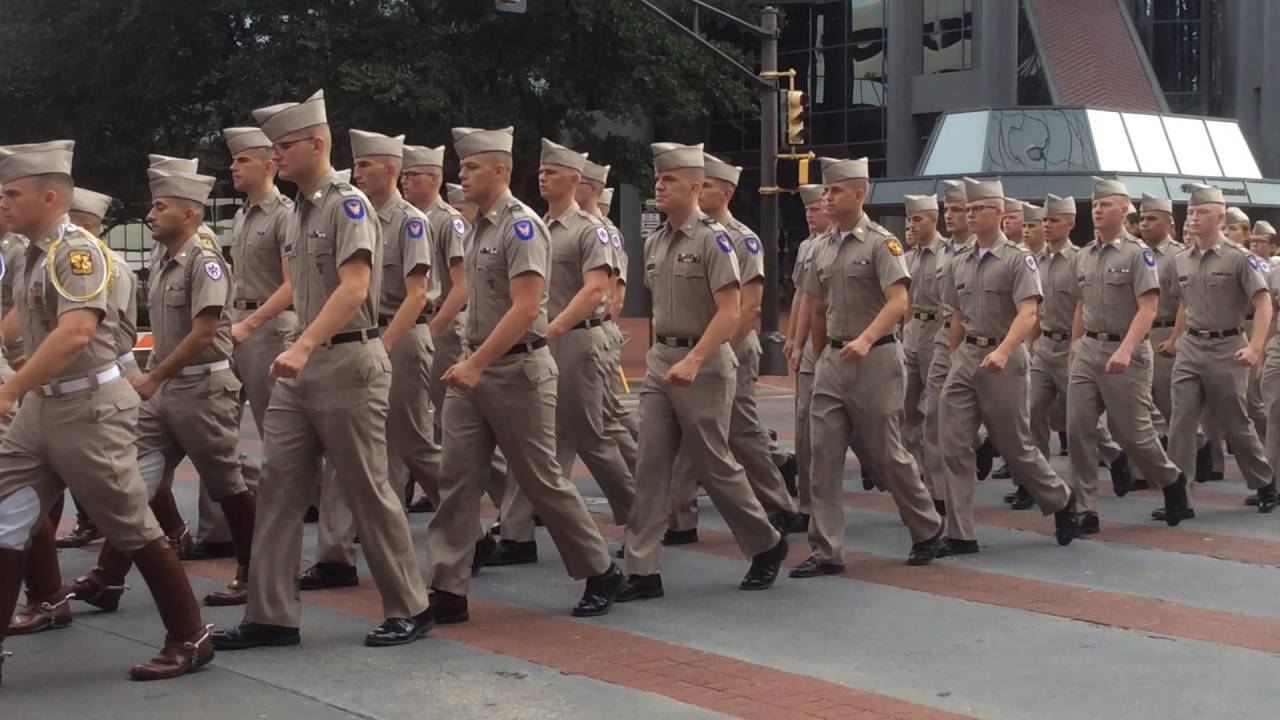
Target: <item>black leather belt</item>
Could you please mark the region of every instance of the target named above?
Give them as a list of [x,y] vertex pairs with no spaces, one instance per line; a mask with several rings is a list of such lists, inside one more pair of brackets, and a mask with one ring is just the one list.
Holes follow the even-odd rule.
[[912,312],[912,319],[919,320],[926,322],[931,322],[937,320],[939,316],[937,312]]
[[[898,341],[895,335],[890,334],[881,337],[870,345],[872,348],[891,343]],[[837,339],[831,338],[829,342],[830,347],[836,349],[842,349],[846,343],[850,342],[850,340]]]
[[360,341],[365,341],[379,338],[379,329],[375,327],[362,330],[345,332],[336,334],[331,337],[327,344],[330,345],[336,345]]
[[612,322],[613,318],[611,314],[607,314],[603,317],[603,321],[608,322]]
[[[378,325],[381,327],[389,326],[395,316],[380,315],[378,319]],[[431,321],[431,314],[421,314],[414,321],[415,324],[427,324]]]
[[587,319],[577,324],[570,329],[574,330],[583,329],[588,329],[599,326],[603,324],[603,320],[597,319]]
[[694,347],[701,338],[685,338],[669,336],[656,336],[655,341],[669,347]]
[[972,335],[965,335],[965,343],[982,348],[992,348],[997,347],[1003,341],[1003,337],[996,338]]
[[546,346],[547,342],[545,338],[539,338],[531,342],[525,343],[518,343],[504,353],[504,356],[508,356],[532,352]]
[[1152,322],[1151,329],[1173,328],[1175,324],[1175,320],[1157,320]]
[[[234,309],[243,310],[255,310],[260,308],[264,303],[256,301],[251,301],[237,300],[232,303]],[[285,308],[285,311],[293,311],[294,309],[292,304]]]
[[1041,331],[1041,335],[1052,341],[1058,342],[1070,339],[1070,333],[1068,332],[1049,331],[1042,328]]
[[1240,328],[1232,328],[1232,329],[1217,331],[1212,331],[1192,329],[1188,329],[1187,333],[1196,337],[1204,339],[1216,339],[1236,336],[1241,334]]
[[1088,337],[1094,339],[1104,342],[1118,342],[1123,340],[1124,336],[1120,334],[1100,332],[1085,330],[1084,334]]

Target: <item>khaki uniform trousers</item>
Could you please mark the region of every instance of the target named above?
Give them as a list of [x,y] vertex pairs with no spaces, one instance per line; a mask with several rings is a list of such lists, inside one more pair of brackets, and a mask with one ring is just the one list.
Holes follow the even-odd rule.
[[173,377],[162,383],[154,395],[142,404],[137,421],[137,456],[142,457],[157,452],[163,454],[165,471],[162,487],[170,487],[173,477],[173,472],[183,459],[190,458],[219,516],[222,510],[218,504],[222,499],[247,491],[238,450],[241,384],[229,368],[207,374]]
[[795,387],[795,443],[797,462],[797,480],[799,512],[811,515],[812,511],[811,476],[812,453],[811,430],[811,411],[814,386],[815,361],[811,343],[807,342],[802,352],[800,366],[796,374]]
[[691,467],[699,469],[702,486],[733,533],[742,552],[749,558],[776,546],[781,536],[769,521],[742,468],[730,453],[728,431],[738,378],[736,357],[726,343],[706,358],[692,384],[686,387],[670,386],[662,379],[668,370],[688,353],[687,349],[655,344],[646,354],[646,375],[640,398],[640,455],[637,467],[637,495],[627,524],[625,546],[628,573],[648,576],[659,572],[661,543],[672,504],[672,482],[677,455],[683,454]]
[[[773,451],[770,438],[760,422],[754,387],[758,379],[761,349],[757,334],[753,330],[735,350],[738,365],[728,432],[729,448],[735,460],[742,465],[753,492],[768,515],[795,512],[795,503],[787,492],[779,467],[780,462]],[[672,507],[668,525],[673,531],[697,528],[697,494],[701,470],[682,450],[676,459],[672,489]]]
[[1030,434],[1028,396],[1029,386],[1028,353],[1024,343],[1013,349],[1002,372],[979,370],[980,361],[990,350],[963,342],[952,356],[952,366],[939,396],[939,437],[946,483],[946,536],[958,540],[976,540],[973,513],[973,496],[975,481],[974,440],[983,424],[1015,478],[1029,491],[1046,516],[1065,508],[1071,492],[1034,443]]
[[95,388],[48,398],[38,389],[25,397],[0,445],[0,499],[6,499],[21,489],[30,488],[38,495],[42,517],[66,489],[70,489],[82,507],[94,520],[112,547],[129,554],[164,535],[150,509],[147,490],[138,469],[135,441],[140,398],[123,376]]
[[427,599],[401,502],[387,480],[386,426],[391,368],[382,343],[375,340],[317,347],[300,377],[276,382],[264,421],[267,482],[262,483],[257,500],[257,516],[249,578],[249,601],[245,616],[246,621],[298,627],[301,606],[296,579],[299,568],[305,511],[313,496],[322,455],[335,469],[335,486],[354,516],[364,553],[382,600],[384,617],[412,617],[426,608]]
[[485,369],[477,385],[467,392],[450,387],[444,401],[444,464],[439,506],[427,530],[430,587],[464,596],[469,586],[481,497],[485,491],[495,446],[502,448],[512,475],[535,512],[541,515],[569,574],[577,580],[604,573],[611,565],[607,546],[576,488],[563,477],[556,459],[555,431],[557,369],[548,349],[504,356]]
[[933,488],[934,484],[925,457],[924,441],[926,400],[930,371],[937,346],[932,340],[916,350],[914,346],[919,342],[913,339],[923,333],[932,338],[940,326],[938,321],[925,322],[917,319],[909,319],[904,332],[904,356],[906,383],[902,424],[902,441],[913,457],[924,479],[926,487]]
[[1196,430],[1205,411],[1231,445],[1237,462],[1250,488],[1256,490],[1272,481],[1272,468],[1246,411],[1247,375],[1254,370],[1234,364],[1233,355],[1247,343],[1242,336],[1214,339],[1203,339],[1186,334],[1178,339],[1171,382],[1173,408],[1169,444],[1169,454],[1174,463],[1190,478],[1195,476]]
[[624,339],[620,329],[613,321],[606,321],[603,326],[609,343],[606,361],[605,395],[603,405],[603,426],[605,434],[612,439],[618,447],[629,470],[634,478],[638,456],[638,444],[639,426],[634,414],[622,404],[621,395],[623,390],[619,375],[621,371],[621,353]]
[[839,349],[827,347],[816,362],[810,425],[812,452],[810,543],[816,556],[826,562],[843,563],[844,509],[842,498],[845,450],[851,436],[857,436],[863,456],[876,468],[877,476],[892,496],[914,544],[936,536],[942,524],[912,456],[903,447],[900,430],[903,407],[905,369],[900,345],[895,342],[873,347],[862,360],[842,360]]
[[1265,360],[1260,384],[1263,390],[1267,411],[1267,433],[1265,439],[1266,456],[1273,469],[1280,466],[1280,335],[1272,338],[1267,344]]
[[[1053,341],[1043,336],[1036,341],[1030,368],[1030,425],[1035,445],[1046,458],[1052,457],[1050,442],[1056,416],[1061,412],[1062,430],[1069,432],[1069,419],[1067,408],[1069,401],[1069,373],[1067,364],[1070,340]],[[1096,476],[1096,461],[1099,457],[1109,465],[1117,459],[1121,451],[1120,446],[1116,444],[1109,429],[1106,413],[1097,421],[1095,429],[1096,443],[1093,447],[1095,467],[1091,477]],[[1068,483],[1075,489],[1076,481],[1071,478]]]
[[[925,389],[925,419],[923,425],[923,453],[927,469],[926,475],[930,480],[929,490],[933,500],[945,500],[945,466],[940,446],[939,427],[940,406],[939,397],[951,366],[951,355],[945,342],[935,342]],[[972,445],[975,450],[986,440],[987,434],[985,426],[980,426]]]
[[1151,418],[1154,408],[1151,396],[1153,351],[1149,342],[1143,342],[1133,351],[1129,366],[1123,374],[1105,373],[1106,363],[1119,346],[1119,342],[1106,342],[1083,336],[1076,344],[1074,361],[1070,371],[1068,402],[1068,439],[1072,487],[1080,511],[1097,513],[1097,481],[1099,420],[1104,410],[1129,461],[1147,481],[1160,488],[1176,483],[1180,472],[1169,459],[1160,443]]

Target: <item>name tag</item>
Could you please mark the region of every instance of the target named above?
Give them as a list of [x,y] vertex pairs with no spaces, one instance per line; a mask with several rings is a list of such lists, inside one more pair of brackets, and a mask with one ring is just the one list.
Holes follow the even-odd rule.
[[321,231],[311,231],[308,235],[309,238],[323,239],[328,237],[328,233]]
[[479,248],[478,253],[481,255],[497,255],[499,252],[496,246],[492,246],[488,247],[483,247]]
[[677,263],[685,263],[700,264],[702,261],[699,255],[691,253],[687,254],[682,253],[677,255],[676,260]]

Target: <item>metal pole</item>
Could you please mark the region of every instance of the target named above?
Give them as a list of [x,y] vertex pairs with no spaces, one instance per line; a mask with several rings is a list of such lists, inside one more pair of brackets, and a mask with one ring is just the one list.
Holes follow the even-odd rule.
[[[776,168],[779,136],[779,104],[776,86],[760,90],[761,111],[761,187],[765,189],[761,195],[761,235],[765,277],[761,314],[761,347],[760,374],[787,376],[787,364],[782,350],[783,341],[779,331],[779,259],[778,255],[779,221]],[[761,58],[761,75],[766,78],[777,69],[778,10],[767,5],[761,12],[762,45]]]

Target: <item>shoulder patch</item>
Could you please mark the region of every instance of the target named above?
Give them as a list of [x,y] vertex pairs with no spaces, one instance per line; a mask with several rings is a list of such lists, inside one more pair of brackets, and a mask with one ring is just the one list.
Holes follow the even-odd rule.
[[367,213],[363,200],[358,197],[348,197],[343,199],[342,204],[344,212],[349,219],[358,220],[364,218]]
[[452,227],[457,234],[461,235],[465,234],[466,230],[465,221],[460,217],[452,217]]
[[423,237],[425,233],[424,223],[419,218],[414,218],[409,220],[406,226],[406,231],[409,237],[413,239],[419,239]]
[[516,221],[513,226],[513,232],[517,239],[524,241],[531,239],[534,235],[534,226],[531,220],[523,218]]
[[897,238],[889,237],[885,243],[886,248],[892,256],[899,257],[903,255],[903,249]]
[[334,187],[340,191],[345,192],[349,192],[355,189],[350,183],[340,181],[334,183]]
[[1145,265],[1150,268],[1154,268],[1156,265],[1156,260],[1153,251],[1149,248],[1144,248],[1142,251],[1142,258]]
[[1246,255],[1248,263],[1253,270],[1257,271],[1261,271],[1263,268],[1262,264],[1258,257],[1252,253],[1247,253]]
[[759,238],[753,235],[749,235],[744,238],[744,244],[747,250],[752,254],[758,254],[761,249],[761,244]]
[[1029,269],[1033,272],[1038,272],[1038,267],[1035,258],[1030,254],[1025,254],[1024,257],[1025,263]]
[[726,253],[731,253],[733,250],[733,245],[727,234],[723,232],[719,232],[715,238],[716,243],[720,250]]
[[68,261],[72,274],[78,276],[84,276],[91,275],[94,271],[93,255],[87,250],[81,249],[74,249],[69,251],[68,256]]
[[606,245],[610,243],[610,238],[608,230],[602,226],[597,226],[595,229],[595,233],[597,238],[601,243]]
[[208,277],[215,281],[220,280],[223,276],[221,264],[214,260],[211,260],[204,263],[204,271]]
[[622,248],[622,242],[621,237],[619,233],[613,232],[615,233],[611,233],[611,241],[614,248]]

